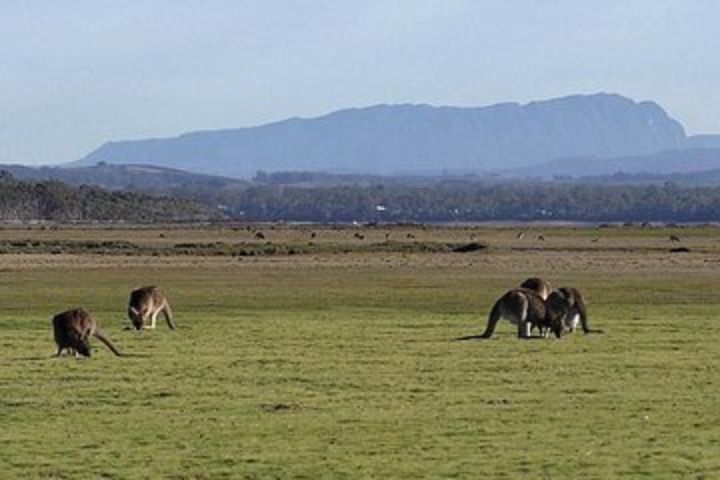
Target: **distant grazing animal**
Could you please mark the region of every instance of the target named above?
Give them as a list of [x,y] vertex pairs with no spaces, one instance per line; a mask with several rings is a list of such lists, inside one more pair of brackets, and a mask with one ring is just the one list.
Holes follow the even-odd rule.
[[255,238],[260,239],[264,239],[267,237],[263,234],[264,233],[259,231],[254,234]]
[[[552,292],[551,296],[560,297],[568,306],[567,313],[563,321],[565,331],[573,332],[577,327],[579,322],[585,334],[596,333],[605,333],[600,329],[590,329],[586,305],[583,296],[579,290],[569,287],[562,287]],[[550,301],[550,296],[548,300]]]
[[317,235],[316,232],[311,232],[311,237],[312,239],[316,238]]
[[523,239],[525,234],[524,231],[520,231],[516,236],[517,239]]
[[596,243],[600,240],[599,237],[595,237],[597,238],[593,238],[591,241],[591,242]]
[[79,354],[87,357],[91,356],[89,338],[93,336],[102,342],[117,356],[123,356],[124,354],[118,350],[112,342],[99,328],[96,321],[92,315],[82,308],[74,308],[60,313],[54,316],[52,320],[55,341],[58,347],[56,356],[60,356],[63,350],[76,355]]
[[364,240],[365,236],[364,235],[359,233],[355,233],[354,236],[356,238],[361,239],[359,240]]
[[386,233],[385,234],[385,240],[388,240],[391,234],[388,232]]
[[545,237],[541,234],[540,233],[537,237],[537,240],[542,241],[546,240],[545,239]]
[[670,235],[669,238],[670,241],[673,242],[679,242],[681,241],[679,237],[675,235]]
[[560,339],[563,331],[562,321],[567,310],[554,310],[550,312],[546,307],[546,303],[538,293],[532,290],[521,288],[517,288],[507,292],[497,300],[490,312],[486,328],[479,338],[486,339],[491,337],[499,320],[505,318],[512,324],[518,326],[518,338],[542,338],[530,336],[531,327],[535,326],[542,330],[549,329]]
[[[177,328],[172,317],[172,311],[168,301],[165,295],[161,289],[155,286],[149,286],[133,290],[130,295],[128,310],[128,315],[134,327],[138,330],[145,328],[155,329],[158,314],[162,312],[168,325],[172,329]],[[150,327],[146,323],[149,318],[151,322]]]
[[411,239],[415,239],[415,235],[411,233],[408,233],[406,237],[406,238]]

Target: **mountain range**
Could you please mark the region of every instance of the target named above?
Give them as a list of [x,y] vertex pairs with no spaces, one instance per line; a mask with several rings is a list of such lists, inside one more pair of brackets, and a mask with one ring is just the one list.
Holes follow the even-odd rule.
[[[529,175],[550,165],[561,169],[570,164],[580,165],[578,173],[608,174],[624,168],[625,162],[665,152],[682,152],[692,148],[692,157],[710,159],[712,149],[720,149],[720,135],[687,136],[682,125],[652,101],[639,102],[616,94],[600,93],[591,95],[576,95],[526,104],[506,103],[477,108],[437,107],[426,105],[383,105],[337,111],[317,118],[296,118],[254,127],[186,133],[177,137],[108,142],[69,166],[88,166],[103,162],[109,164],[147,164],[208,174],[236,177],[249,177],[260,171],[307,171],[382,174],[419,174],[509,172],[516,176],[526,169]],[[607,159],[624,159],[618,163]]]

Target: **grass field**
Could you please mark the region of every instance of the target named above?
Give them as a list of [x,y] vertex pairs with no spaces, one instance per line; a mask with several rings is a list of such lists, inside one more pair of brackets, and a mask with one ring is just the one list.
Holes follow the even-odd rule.
[[[396,228],[391,235],[407,242],[465,242],[476,238],[490,248],[472,253],[363,252],[344,247],[315,254],[255,256],[160,256],[45,253],[0,255],[0,478],[112,479],[325,478],[720,478],[720,332],[720,228],[677,229],[533,227],[519,240],[516,227]],[[482,332],[492,302],[506,290],[535,274],[582,290],[587,298],[592,326],[605,329],[604,335],[573,334],[560,340],[519,341],[509,323],[501,323],[492,341],[454,342],[455,337]],[[17,239],[131,241],[140,244],[253,241],[248,231],[226,228],[189,229],[61,228],[56,230],[7,227],[0,231],[0,241]],[[49,321],[53,314],[79,304],[92,311],[117,345],[133,357],[116,358],[96,340],[92,359],[56,358]],[[176,313],[179,330],[126,331],[125,307],[130,288],[150,284],[163,285]],[[368,229],[360,240],[353,229],[265,227],[269,242],[306,244],[310,230],[317,232],[313,241],[343,246],[386,241],[384,229]],[[690,253],[670,253],[669,234],[677,234]]]

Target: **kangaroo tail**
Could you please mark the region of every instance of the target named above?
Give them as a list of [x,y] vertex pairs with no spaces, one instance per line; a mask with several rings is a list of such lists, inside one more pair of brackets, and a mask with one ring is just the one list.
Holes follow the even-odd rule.
[[176,323],[174,322],[172,310],[169,304],[169,303],[166,302],[165,307],[163,310],[163,314],[168,325],[170,329],[176,330]]
[[124,356],[124,354],[118,350],[116,346],[113,343],[100,329],[96,329],[94,333],[95,337],[106,345],[115,355],[120,356]]
[[491,337],[498,322],[502,316],[503,304],[505,299],[505,295],[497,301],[492,308],[488,317],[487,325],[485,331],[481,334],[479,338],[489,338]]

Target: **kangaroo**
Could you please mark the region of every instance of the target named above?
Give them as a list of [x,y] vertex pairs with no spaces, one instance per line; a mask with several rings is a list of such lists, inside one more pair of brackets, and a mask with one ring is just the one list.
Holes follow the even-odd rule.
[[571,287],[562,287],[553,292],[551,295],[557,294],[557,296],[562,297],[568,306],[566,315],[563,320],[564,329],[570,332],[574,332],[580,322],[584,334],[597,333],[605,333],[600,329],[590,329],[586,305],[583,296],[579,290]]
[[[130,295],[128,310],[128,316],[132,323],[135,329],[139,330],[145,328],[155,329],[158,314],[162,312],[165,319],[169,327],[174,330],[176,327],[172,317],[172,311],[168,301],[165,295],[161,289],[155,286],[149,286],[133,290]],[[149,317],[150,325],[145,325]]]
[[[505,317],[512,324],[518,326],[518,338],[543,338],[530,336],[531,327],[536,326],[542,330],[547,329],[552,330],[556,337],[560,338],[563,332],[563,326],[562,321],[567,312],[567,300],[563,297],[553,304],[553,308],[549,315],[545,300],[536,291],[525,288],[517,288],[508,291],[496,301],[490,312],[486,329],[478,338],[486,339],[491,337],[499,320]],[[566,303],[566,307],[563,311],[563,299]]]
[[[532,277],[525,280],[519,287],[524,288],[537,292],[543,300],[547,300],[553,289],[549,281],[543,279],[538,277]],[[549,333],[549,329],[544,328],[541,324],[531,324],[530,329],[530,334],[536,328],[538,329],[540,336],[546,337]]]
[[553,290],[551,285],[548,281],[538,277],[531,277],[524,281],[519,287],[535,291],[544,299],[545,301]]
[[59,357],[63,350],[75,355],[79,354],[87,357],[91,356],[89,337],[93,336],[102,342],[117,356],[125,356],[115,346],[109,338],[100,330],[94,317],[84,309],[80,308],[76,308],[59,313],[52,318],[55,342],[59,348],[55,356]]

